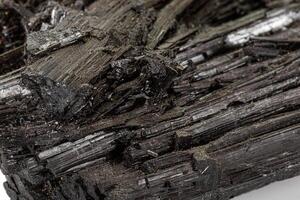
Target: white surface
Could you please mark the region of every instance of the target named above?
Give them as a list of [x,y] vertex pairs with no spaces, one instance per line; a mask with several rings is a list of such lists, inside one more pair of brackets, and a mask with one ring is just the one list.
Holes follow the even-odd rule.
[[[295,178],[284,181],[275,183],[258,190],[251,192],[235,198],[232,200],[300,200],[300,177]],[[0,173],[0,184],[1,182],[0,191],[0,200],[9,200],[9,199],[5,192],[3,188],[3,182],[5,181],[5,177]]]
[[9,199],[3,187],[3,183],[5,182],[5,178],[3,174],[2,174],[0,170],[0,199],[3,200],[9,200]]
[[240,196],[233,199],[234,200],[300,200],[300,177],[296,177],[296,178],[289,179],[284,181],[274,183],[270,185],[260,189]]

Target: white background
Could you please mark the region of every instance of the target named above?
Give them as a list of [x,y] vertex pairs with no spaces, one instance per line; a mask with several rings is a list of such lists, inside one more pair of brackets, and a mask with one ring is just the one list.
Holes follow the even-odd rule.
[[[300,176],[295,178],[284,181],[275,183],[263,188],[235,198],[232,200],[300,200]],[[3,188],[3,182],[5,181],[5,177],[0,173],[0,200],[9,200]]]

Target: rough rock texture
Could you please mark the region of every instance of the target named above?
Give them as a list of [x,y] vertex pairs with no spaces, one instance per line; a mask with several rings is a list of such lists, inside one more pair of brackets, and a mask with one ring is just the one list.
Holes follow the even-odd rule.
[[300,175],[300,42],[299,37],[300,5],[295,1],[278,0],[274,1],[264,0],[111,0],[68,0],[54,1],[24,0],[4,1],[0,2],[3,8],[0,13],[14,16],[1,18],[0,49],[0,156],[1,169],[6,175],[7,181],[4,185],[12,200],[37,200],[41,199],[58,200],[158,200],[226,200],[245,192],[264,186],[272,182]]

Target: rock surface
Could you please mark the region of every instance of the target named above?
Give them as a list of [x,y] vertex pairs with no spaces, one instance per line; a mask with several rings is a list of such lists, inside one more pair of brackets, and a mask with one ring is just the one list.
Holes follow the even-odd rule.
[[[99,199],[116,200],[162,199],[187,200],[225,200],[276,181],[300,175],[300,49],[299,31],[300,7],[297,1],[207,0],[104,0],[92,1],[78,0],[46,1],[30,0],[26,1],[4,1],[2,6],[21,19],[21,23],[15,24],[19,31],[10,35],[3,34],[6,40],[15,35],[26,35],[26,39],[13,39],[13,48],[5,47],[0,57],[1,62],[13,63],[17,53],[24,56],[9,70],[0,66],[0,135],[1,169],[7,176],[6,191],[12,200],[95,200]],[[5,24],[9,24],[6,19],[0,19]]]

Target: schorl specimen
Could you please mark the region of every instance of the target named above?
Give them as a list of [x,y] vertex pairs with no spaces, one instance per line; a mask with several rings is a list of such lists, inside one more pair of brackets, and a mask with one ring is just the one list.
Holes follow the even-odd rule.
[[300,4],[294,0],[88,0],[2,0],[0,4],[0,161],[2,171],[6,176],[5,189],[12,200],[202,200],[227,200],[238,195],[277,181],[300,175]]

